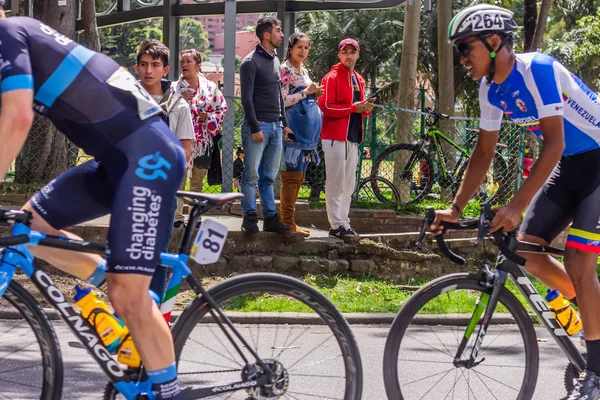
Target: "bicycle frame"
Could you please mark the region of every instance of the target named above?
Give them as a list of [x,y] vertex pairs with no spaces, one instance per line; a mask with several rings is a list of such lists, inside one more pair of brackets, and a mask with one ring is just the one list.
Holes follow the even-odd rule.
[[[477,334],[477,338],[469,359],[465,361],[466,366],[474,366],[478,364],[477,357],[497,304],[499,296],[504,287],[507,277],[514,283],[545,327],[572,364],[581,372],[585,369],[586,363],[567,333],[554,316],[543,298],[537,291],[529,279],[520,267],[500,253],[498,257],[496,267],[493,272],[492,283],[487,283],[493,287],[492,294],[483,294],[472,316],[456,356],[454,360],[459,360],[466,345],[483,313],[483,322]],[[514,251],[520,243],[511,237],[509,244],[510,250]],[[550,254],[550,252],[544,253],[537,250],[538,254]]]
[[[81,252],[104,255],[106,250],[105,246],[97,243],[75,240],[43,234],[32,230],[25,224],[15,222],[11,232],[12,236],[25,235],[29,237],[30,242],[5,248],[0,259],[0,298],[2,298],[18,267],[30,278],[52,307],[57,310],[64,321],[98,364],[119,392],[129,400],[133,400],[144,393],[150,400],[154,399],[150,381],[133,382],[111,355],[103,344],[94,328],[76,312],[64,295],[54,284],[50,276],[36,265],[28,246],[43,246]],[[203,398],[251,387],[259,387],[269,383],[272,374],[270,369],[262,360],[219,308],[216,302],[191,273],[187,263],[193,242],[193,228],[203,212],[193,206],[190,216],[190,223],[184,234],[179,254],[161,253],[161,264],[172,268],[172,275],[168,282],[165,298],[179,289],[181,282],[184,278],[199,297],[201,295],[212,308],[210,313],[247,365],[250,363],[226,328],[230,329],[246,350],[250,352],[265,373],[257,377],[249,378],[240,381],[224,383],[208,387],[188,387],[183,392],[183,398],[187,400]],[[172,312],[174,302],[161,302],[161,310],[163,314]],[[48,345],[40,341],[40,346]]]
[[455,172],[462,161],[464,157],[469,158],[470,154],[468,150],[462,147],[453,141],[436,127],[432,127],[426,131],[426,136],[432,143],[439,161],[438,164],[441,171],[440,177],[447,181],[449,174],[446,166],[447,160],[446,156],[442,150],[441,145],[442,140],[446,142],[456,150],[462,154],[456,165],[454,172]]

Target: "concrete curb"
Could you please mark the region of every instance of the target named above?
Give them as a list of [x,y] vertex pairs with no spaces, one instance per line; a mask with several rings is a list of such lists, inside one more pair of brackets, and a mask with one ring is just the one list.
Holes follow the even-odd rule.
[[[236,312],[227,314],[233,323],[250,324],[287,324],[308,325],[312,324],[316,325],[323,324],[322,320],[314,314],[289,312],[291,313],[274,313]],[[350,325],[391,325],[397,314],[393,313],[344,313],[344,316]],[[471,314],[448,314],[446,315],[419,315],[415,320],[415,324],[422,325],[453,325],[466,326],[471,318]],[[506,313],[496,313],[492,319],[492,323],[498,325],[514,324],[516,322]],[[0,320],[3,319],[13,320],[22,318],[20,313],[14,310],[0,310]],[[51,308],[43,308],[50,320],[59,320],[60,317],[57,311]],[[171,322],[174,322],[180,315],[182,311],[174,311],[171,316]]]

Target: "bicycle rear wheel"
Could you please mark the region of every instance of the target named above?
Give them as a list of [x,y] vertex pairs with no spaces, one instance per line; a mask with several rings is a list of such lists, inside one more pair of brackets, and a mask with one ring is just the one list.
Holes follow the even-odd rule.
[[[477,304],[484,304],[492,291],[479,284],[484,281],[482,275],[452,274],[432,281],[416,292],[404,306],[392,324],[386,343],[384,357],[384,380],[388,399],[443,399],[447,398],[466,399],[511,399],[524,400],[532,398],[536,385],[539,363],[538,346],[531,319],[514,295],[504,288],[495,312],[482,343],[476,362],[481,362],[470,368],[462,367],[458,362],[469,358],[478,335],[483,313],[470,324]],[[459,360],[455,359],[460,342],[469,338]],[[475,328],[469,333],[468,325]]]
[[378,176],[370,176],[360,182],[357,193],[357,200],[369,202],[372,201],[378,201],[389,206],[396,206],[400,201],[400,195],[396,187],[388,179]]
[[0,391],[2,399],[31,399],[54,400],[61,398],[63,381],[63,367],[60,348],[55,332],[48,318],[40,306],[29,292],[16,282],[12,280],[0,302],[0,384],[2,388]]
[[380,154],[373,163],[371,171],[372,186],[373,192],[381,202],[387,202],[389,198],[377,183],[376,177],[383,177],[392,182],[401,197],[396,204],[401,205],[416,203],[422,200],[430,191],[436,179],[433,163],[430,157],[416,146],[408,144],[397,144],[389,147]]
[[[320,398],[353,400],[362,398],[362,368],[358,347],[347,322],[329,300],[309,286],[293,278],[277,274],[255,273],[238,276],[220,283],[209,290],[219,307],[232,321],[235,327],[264,362],[281,366],[286,373],[281,373],[283,393],[274,393],[267,388],[242,389],[236,392],[217,394],[213,398],[234,399],[265,399],[269,398],[316,399]],[[182,386],[199,385],[214,385],[241,380],[246,364],[230,341],[216,323],[214,310],[199,296],[181,315],[173,330],[179,377]],[[242,352],[253,365],[255,360],[245,348],[241,347]]]

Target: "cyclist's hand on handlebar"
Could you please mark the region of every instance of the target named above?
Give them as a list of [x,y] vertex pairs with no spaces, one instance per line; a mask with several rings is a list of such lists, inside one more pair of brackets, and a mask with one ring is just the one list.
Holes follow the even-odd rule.
[[511,202],[509,204],[500,208],[496,210],[496,214],[489,228],[489,232],[492,233],[496,231],[501,229],[505,232],[509,232],[515,230],[520,223],[522,210],[515,206]]
[[458,221],[459,214],[452,208],[444,210],[436,211],[436,216],[434,222],[430,226],[430,230],[434,235],[443,234],[443,222],[452,222],[454,223]]

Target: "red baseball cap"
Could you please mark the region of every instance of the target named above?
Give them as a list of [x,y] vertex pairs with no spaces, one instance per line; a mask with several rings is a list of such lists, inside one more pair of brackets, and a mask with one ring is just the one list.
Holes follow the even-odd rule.
[[338,52],[348,45],[352,46],[358,51],[360,51],[360,48],[358,42],[354,39],[350,38],[346,38],[341,41],[338,46]]

